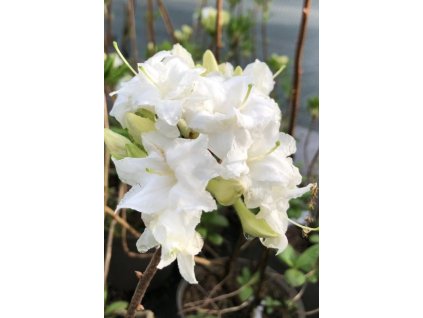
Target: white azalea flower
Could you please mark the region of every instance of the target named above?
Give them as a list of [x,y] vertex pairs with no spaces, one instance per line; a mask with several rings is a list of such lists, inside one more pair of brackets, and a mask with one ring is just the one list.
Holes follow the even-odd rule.
[[295,140],[292,137],[281,132],[279,139],[272,149],[262,147],[261,152],[258,152],[259,147],[256,147],[252,152],[250,148],[249,158],[247,162],[249,169],[249,173],[243,179],[248,188],[244,196],[245,202],[248,208],[260,208],[257,218],[264,219],[274,231],[281,235],[277,238],[266,238],[261,241],[266,247],[278,248],[278,253],[284,250],[287,244],[285,233],[287,229],[288,221],[287,211],[289,207],[289,200],[301,196],[310,190],[311,185],[301,188],[296,187],[301,183],[302,178],[297,167],[294,166],[292,160],[289,156],[296,152]]
[[208,139],[206,135],[201,135],[196,139],[168,139],[156,132],[143,133],[143,144],[149,154],[147,158],[126,158],[119,160],[113,160],[120,179],[133,186],[119,204],[117,208],[129,208],[142,212],[142,217],[148,230],[141,237],[138,245],[139,251],[145,251],[154,246],[162,245],[162,256],[159,268],[165,267],[177,258],[181,273],[188,282],[195,283],[193,268],[194,264],[193,257],[201,250],[202,241],[195,229],[199,222],[202,211],[211,211],[217,208],[216,204],[210,193],[205,190],[209,180],[218,175],[219,167],[216,161],[207,149]]
[[124,84],[120,90],[116,92],[118,97],[110,114],[116,118],[123,127],[125,127],[124,117],[127,112],[134,112],[141,108],[147,109],[156,113],[158,117],[169,125],[176,126],[181,116],[183,100],[190,94],[195,84],[195,79],[205,70],[200,67],[194,67],[194,63],[190,54],[180,45],[176,44],[171,51],[163,51],[159,52],[145,62],[138,64],[139,69],[139,73],[128,82]]

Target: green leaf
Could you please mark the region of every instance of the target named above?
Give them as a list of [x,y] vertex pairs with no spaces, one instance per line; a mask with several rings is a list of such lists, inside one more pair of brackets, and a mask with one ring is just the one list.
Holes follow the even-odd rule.
[[125,301],[116,301],[107,306],[105,310],[104,314],[107,315],[113,314],[126,309],[128,305],[129,304]]
[[240,292],[239,297],[241,301],[245,301],[249,299],[252,296],[253,292],[253,288],[248,286],[246,286],[242,288]]
[[289,268],[291,269],[286,270],[284,276],[284,277],[290,286],[296,287],[300,286],[304,284],[306,279],[305,275],[300,271],[294,268]]
[[307,277],[307,281],[313,283],[317,283],[318,279],[318,273],[316,270],[312,275],[308,276]]
[[312,234],[311,236],[310,234],[309,240],[310,242],[315,244],[318,243],[319,243],[319,235],[317,234]]
[[207,237],[207,238],[212,244],[220,246],[223,242],[223,238],[220,234],[216,233],[210,233]]
[[207,236],[207,229],[203,227],[199,227],[195,230],[204,238]]
[[303,270],[307,272],[312,270],[316,263],[318,259],[319,255],[319,244],[315,244],[304,251],[298,258],[296,262],[296,267]]
[[291,245],[288,245],[284,251],[278,255],[278,258],[289,266],[291,267],[295,267],[295,264],[298,257],[298,255],[297,253]]

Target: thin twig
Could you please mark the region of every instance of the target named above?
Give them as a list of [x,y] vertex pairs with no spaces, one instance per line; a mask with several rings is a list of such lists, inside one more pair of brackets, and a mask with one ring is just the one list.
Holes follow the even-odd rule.
[[[114,210],[107,206],[105,206],[104,209],[107,214],[117,221],[117,223],[123,227],[131,233],[135,238],[139,238],[140,237],[142,233],[137,231],[136,229],[135,229],[116,213],[114,213]],[[219,263],[219,260],[209,260],[205,258],[198,256],[194,256],[194,259],[196,263],[204,266],[209,266],[215,263]]]
[[110,263],[112,255],[112,251],[114,232],[116,224],[116,220],[112,220],[110,224],[107,241],[106,248],[106,252],[104,264],[104,287],[106,287],[107,279],[110,267]]
[[220,58],[220,51],[223,46],[222,41],[222,16],[223,4],[223,0],[216,0],[216,8],[217,12],[216,23],[216,39],[215,56],[217,61],[219,62]]
[[218,314],[219,316],[228,313],[235,312],[247,307],[251,302],[251,300],[246,300],[248,301],[245,301],[239,305],[226,308],[220,310],[206,309],[201,309],[200,307],[199,311],[203,311],[209,314]]
[[307,286],[307,283],[305,283],[301,288],[299,292],[291,299],[291,302],[297,302],[301,298],[305,291]]
[[147,0],[147,24],[148,38],[148,42],[153,44],[154,48],[156,47],[155,37],[154,20],[154,13],[153,0]]
[[263,253],[261,257],[260,262],[258,266],[259,275],[259,279],[256,291],[255,290],[254,301],[255,305],[259,305],[261,301],[260,296],[265,278],[265,272],[267,265],[270,253],[270,249],[266,248],[264,248]]
[[170,17],[166,8],[164,5],[162,0],[156,0],[159,8],[159,11],[162,17],[166,29],[168,33],[171,38],[172,42],[176,44],[177,40],[174,33],[174,28],[171,21]]
[[107,206],[105,206],[104,209],[104,211],[114,219],[123,227],[127,229],[134,237],[138,238],[141,234],[141,233],[136,230],[118,215],[119,214],[114,213],[113,209]]
[[157,270],[157,265],[159,264],[161,255],[161,248],[158,248],[154,253],[146,269],[143,274],[140,278],[128,308],[126,318],[135,318],[135,313],[143,298],[147,289]]
[[[104,205],[107,205],[108,197],[109,180],[110,160],[110,154],[107,148],[105,148],[104,159]],[[107,104],[106,95],[104,95],[104,128],[109,128],[108,111]]]
[[128,0],[127,7],[128,5],[128,15],[129,21],[128,19],[129,25],[129,33],[131,49],[131,56],[133,63],[136,63],[138,59],[138,54],[137,39],[136,32],[135,11],[135,0]]
[[107,52],[112,46],[113,37],[112,34],[112,0],[109,0],[106,6],[106,29],[105,42],[105,46],[104,51]]
[[[124,227],[122,227],[121,239],[122,247],[127,256],[131,258],[136,258],[143,259],[150,258],[151,256],[151,254],[141,253],[132,252],[129,248],[127,240],[127,229]],[[121,213],[122,217],[123,220],[127,221],[126,216],[126,209],[122,209]]]
[[294,136],[295,130],[296,119],[298,112],[300,104],[301,77],[302,73],[302,68],[301,61],[303,53],[307,22],[311,6],[311,0],[304,0],[301,23],[297,44],[296,49],[294,69],[293,87],[292,92],[290,121],[288,133],[292,136]]
[[319,308],[317,308],[306,312],[305,313],[306,316],[318,313],[319,312]]
[[312,176],[314,167],[318,160],[319,156],[319,150],[318,148],[309,166],[309,168],[307,174],[307,180],[310,181]]
[[312,127],[315,121],[315,119],[316,118],[312,117],[309,125],[307,131],[303,148],[304,158],[304,166],[307,167],[308,163],[308,158],[307,151],[308,145],[310,141],[311,131],[312,131]]
[[266,61],[268,54],[268,45],[267,26],[267,22],[266,13],[268,10],[268,0],[264,0],[262,6],[261,28],[262,51],[263,57],[263,61]]

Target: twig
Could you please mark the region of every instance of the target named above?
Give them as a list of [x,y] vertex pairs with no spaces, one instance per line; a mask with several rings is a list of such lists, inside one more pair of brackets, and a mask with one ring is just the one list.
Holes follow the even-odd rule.
[[113,39],[112,32],[112,0],[109,0],[106,6],[106,29],[105,42],[105,46],[104,51],[107,52],[111,47]]
[[305,283],[301,288],[299,292],[291,299],[291,302],[295,302],[299,300],[302,296],[304,293],[307,286],[307,283]]
[[308,158],[307,151],[308,145],[310,141],[310,139],[312,128],[313,125],[315,120],[313,116],[308,127],[307,132],[305,139],[304,146],[303,144],[304,162],[304,166],[307,167],[308,165]]
[[106,254],[104,264],[104,287],[106,287],[107,279],[110,267],[110,263],[112,255],[112,247],[114,232],[117,221],[113,219],[110,225],[108,235],[106,249]]
[[251,300],[246,300],[248,301],[245,301],[239,305],[230,307],[223,309],[219,310],[207,309],[201,309],[200,307],[199,311],[203,311],[210,314],[218,314],[219,316],[224,314],[238,311],[248,306],[251,302]]
[[105,212],[118,222],[121,226],[127,229],[134,237],[138,238],[141,234],[141,233],[136,230],[124,220],[117,214],[115,214],[113,210],[110,207],[106,206],[104,208]]
[[309,166],[309,168],[307,174],[307,180],[310,181],[310,179],[311,179],[314,167],[318,160],[319,154],[319,150],[318,148]]
[[239,294],[244,288],[249,286],[253,284],[253,278],[251,278],[248,282],[239,288],[231,292],[214,297],[191,302],[185,304],[184,306],[189,308],[184,309],[184,311],[191,311],[195,309],[199,307],[196,305],[204,306],[208,304],[213,301],[218,301],[229,298],[233,297]]
[[318,313],[319,312],[319,308],[317,308],[306,312],[305,313],[306,316]]
[[160,262],[161,250],[160,246],[154,253],[146,269],[143,274],[140,278],[138,282],[137,286],[130,303],[128,309],[127,313],[126,318],[135,318],[135,313],[142,300],[149,285],[157,270],[157,266]]
[[138,59],[138,53],[137,40],[136,33],[135,12],[135,0],[128,0],[127,7],[128,7],[129,27],[129,33],[131,49],[131,56],[133,63],[136,63]]
[[270,249],[266,248],[264,248],[264,250],[258,266],[259,274],[259,279],[256,291],[255,290],[254,301],[255,305],[259,305],[260,301],[260,295],[265,278],[265,272],[267,265],[270,252]]
[[153,0],[147,0],[147,24],[148,38],[148,42],[153,44],[154,48],[156,47],[155,37],[154,22],[154,15]]
[[164,5],[162,0],[156,0],[159,8],[159,11],[161,15],[167,31],[172,40],[173,44],[177,42],[177,40],[174,33],[174,28],[166,8]]
[[[110,154],[107,148],[105,148],[104,159],[104,205],[107,205],[108,197],[109,178],[110,162]],[[109,128],[108,113],[106,95],[104,95],[104,128]]]
[[301,25],[297,42],[295,58],[294,71],[293,85],[291,103],[291,107],[290,122],[288,132],[291,136],[294,136],[296,119],[300,104],[300,100],[301,80],[302,70],[301,61],[304,48],[304,43],[306,31],[307,22],[311,6],[311,0],[304,0],[304,5],[303,5]]
[[222,18],[223,0],[216,0],[216,8],[217,12],[216,23],[216,41],[215,56],[217,61],[219,62],[220,58],[220,49],[223,47],[222,42]]
[[[133,252],[129,249],[127,239],[127,229],[124,227],[122,227],[121,239],[122,247],[127,256],[131,258],[136,258],[143,259],[150,258],[151,256],[151,254]],[[126,209],[122,209],[121,213],[122,217],[123,220],[127,221],[126,216]]]
[[268,44],[267,27],[267,23],[266,12],[268,9],[268,0],[264,0],[262,6],[261,28],[262,51],[263,57],[263,61],[266,61],[268,54]]
[[[107,214],[117,221],[117,223],[123,227],[131,233],[135,238],[139,238],[140,237],[142,233],[137,231],[136,229],[135,229],[122,218],[118,215],[114,213],[114,210],[107,206],[105,206],[104,209]],[[194,259],[197,264],[200,264],[205,266],[209,266],[213,264],[218,262],[218,260],[209,260],[205,258],[197,256],[194,256]]]

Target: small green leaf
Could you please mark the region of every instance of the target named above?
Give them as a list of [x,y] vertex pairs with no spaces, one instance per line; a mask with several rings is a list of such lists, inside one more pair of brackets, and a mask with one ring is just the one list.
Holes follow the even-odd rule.
[[296,287],[300,286],[304,284],[306,279],[305,275],[300,271],[294,268],[289,268],[291,269],[286,270],[284,276],[286,280],[291,286]]
[[243,287],[240,292],[239,297],[241,301],[245,301],[249,299],[252,296],[253,292],[253,288],[248,286],[244,287]]
[[199,227],[196,229],[199,234],[204,238],[207,236],[207,229],[203,227]]
[[315,244],[310,247],[303,252],[298,258],[296,262],[296,267],[303,270],[307,272],[311,271],[315,265],[318,259],[319,255],[319,244]]
[[212,244],[220,246],[223,242],[223,238],[220,234],[216,233],[210,233],[207,237],[207,238]]
[[311,236],[310,234],[309,240],[310,242],[315,244],[318,243],[319,243],[319,235],[317,234],[312,234]]
[[278,255],[278,258],[289,266],[292,267],[294,267],[297,259],[298,258],[298,254],[297,253],[291,245],[288,245],[284,251]]
[[129,304],[125,301],[116,301],[107,306],[105,310],[104,314],[107,315],[113,314],[126,309],[128,305]]

